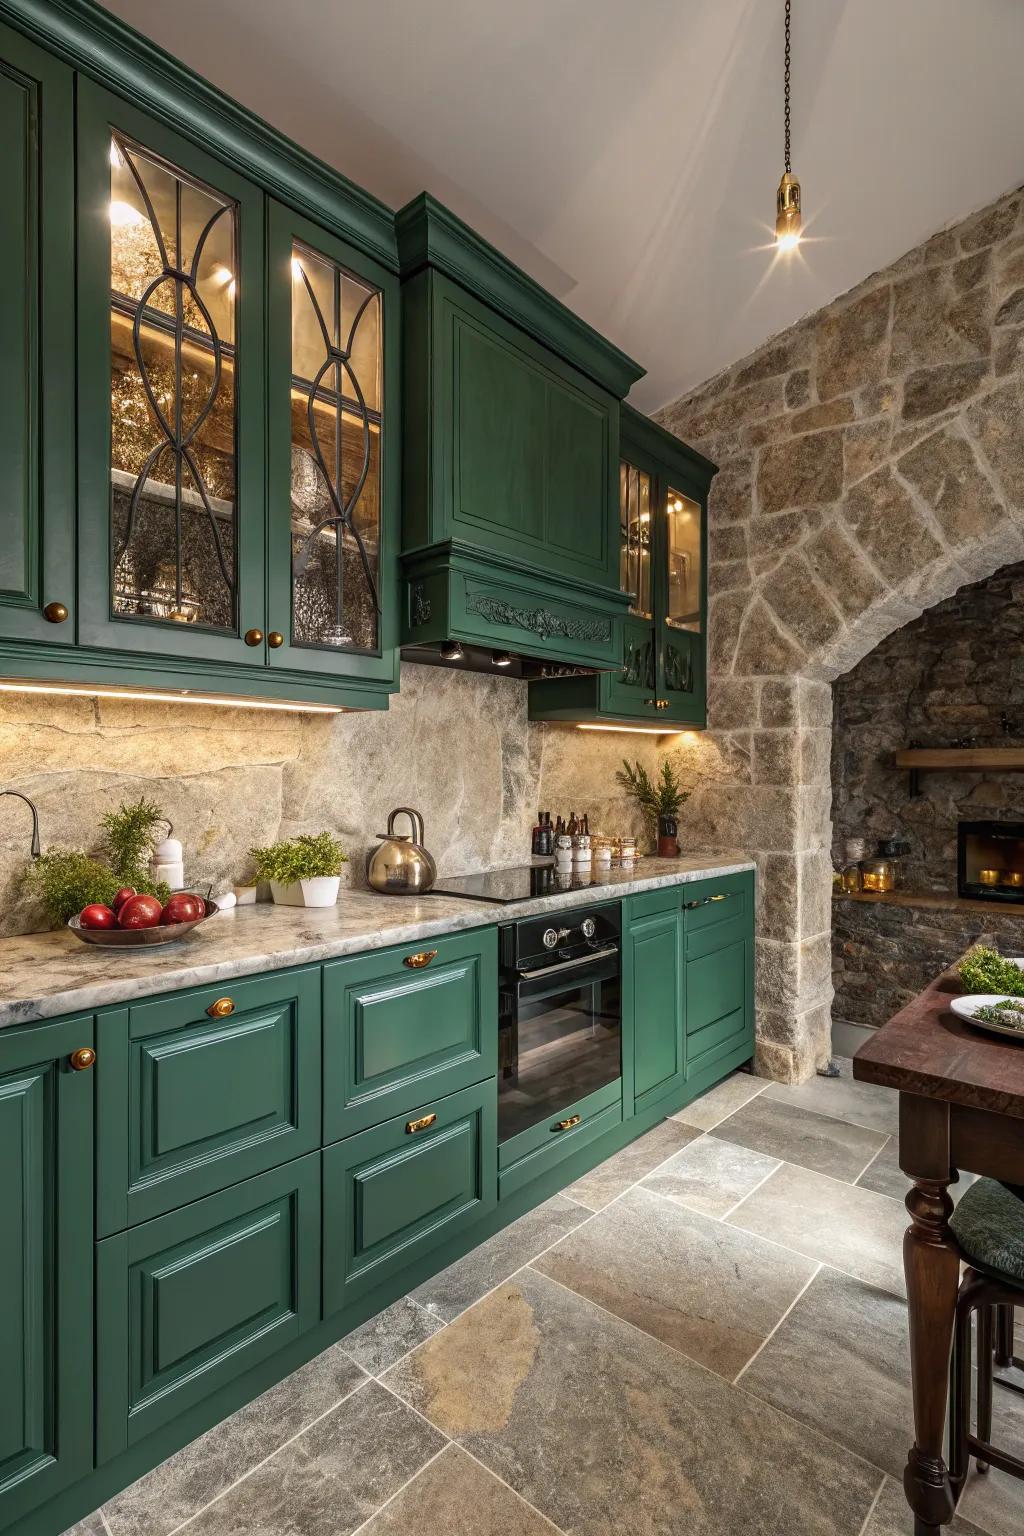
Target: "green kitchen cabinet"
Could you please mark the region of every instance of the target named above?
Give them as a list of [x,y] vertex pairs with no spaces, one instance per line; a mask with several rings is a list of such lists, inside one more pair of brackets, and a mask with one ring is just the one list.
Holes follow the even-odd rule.
[[452,1095],[418,1104],[406,1113],[328,1147],[323,1151],[324,1316],[352,1305],[426,1253],[489,1214],[497,1200],[496,1083],[492,1078]]
[[741,873],[683,887],[683,917],[685,976],[686,1079],[690,1080],[708,1075],[725,1059],[754,1056],[754,881],[752,873]]
[[320,1313],[320,1152],[316,1152],[97,1243],[97,1350],[104,1371],[98,1400],[97,1453],[100,1463],[131,1446],[314,1327]]
[[74,356],[71,341],[74,319],[73,142],[73,74],[69,68],[7,27],[0,25],[0,140],[3,144],[4,237],[0,286],[0,475],[4,498],[0,555],[0,640],[47,641],[58,648],[72,643],[75,635],[73,432]]
[[531,719],[641,724],[655,729],[703,728],[706,722],[707,498],[715,466],[649,419],[623,405],[618,480],[618,554],[620,583],[629,596],[629,611],[618,626],[615,668],[595,675],[542,678],[529,683],[529,711]]
[[628,902],[628,924],[624,968],[624,1006],[630,1011],[633,1048],[633,1107],[635,1113],[679,1091],[685,1079],[685,998],[683,960],[683,926],[677,887],[634,898]]
[[318,1148],[321,1140],[321,975],[315,965],[199,989],[104,1012],[99,1021],[98,1227],[101,1237],[164,1213]]
[[85,1475],[92,1467],[93,1309],[92,1257],[93,1241],[93,1019],[89,1015],[52,1024],[0,1031],[0,1298],[4,1319],[0,1340],[0,1526],[19,1520]]
[[324,965],[324,1141],[330,1143],[410,1110],[424,1097],[439,1097],[495,1076],[497,1065],[497,937],[494,928],[445,936],[419,944],[335,960]]
[[636,369],[432,200],[422,196],[396,218],[402,267],[405,394],[403,532],[403,641],[416,647],[457,640],[559,662],[610,666],[616,658],[616,624],[624,611],[616,534],[619,400],[615,390],[638,375]]

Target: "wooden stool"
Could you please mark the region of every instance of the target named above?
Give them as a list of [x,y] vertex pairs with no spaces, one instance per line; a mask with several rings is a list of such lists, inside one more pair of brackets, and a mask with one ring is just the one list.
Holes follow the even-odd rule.
[[[951,1367],[949,1438],[949,1475],[957,1499],[966,1480],[971,1455],[976,1458],[980,1473],[992,1466],[1024,1480],[1024,1461],[991,1443],[993,1389],[997,1342],[997,1315],[1001,1358],[1012,1357],[1013,1306],[1024,1303],[1024,1200],[995,1180],[982,1179],[966,1191],[949,1224],[968,1263],[958,1293]],[[977,1432],[971,1433],[972,1315],[977,1314],[978,1375]]]

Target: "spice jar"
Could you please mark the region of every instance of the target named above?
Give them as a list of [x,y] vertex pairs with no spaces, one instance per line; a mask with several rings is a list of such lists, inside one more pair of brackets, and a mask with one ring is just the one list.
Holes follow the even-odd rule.
[[910,844],[894,838],[881,841],[878,846],[878,857],[891,863],[893,868],[894,888],[898,890],[904,888],[906,881],[906,857],[910,851]]
[[843,868],[840,878],[842,891],[846,894],[854,894],[860,892],[862,888],[862,877],[859,863],[849,863]]

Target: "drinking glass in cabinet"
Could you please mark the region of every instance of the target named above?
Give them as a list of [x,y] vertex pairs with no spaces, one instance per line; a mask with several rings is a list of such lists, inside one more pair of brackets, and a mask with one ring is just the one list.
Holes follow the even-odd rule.
[[111,467],[112,605],[115,616],[189,624],[230,632],[237,623],[235,334],[237,297],[237,204],[116,132],[110,142]]
[[382,382],[381,293],[301,242],[292,243],[291,510],[292,644],[373,652],[379,647]]

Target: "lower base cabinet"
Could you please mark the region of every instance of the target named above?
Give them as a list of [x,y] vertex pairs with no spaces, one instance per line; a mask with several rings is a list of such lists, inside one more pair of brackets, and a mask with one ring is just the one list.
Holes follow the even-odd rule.
[[497,1086],[493,1077],[470,1088],[424,1105],[323,1150],[324,1228],[324,1316],[350,1306],[420,1256],[492,1211],[497,1199]]
[[102,1461],[121,1452],[292,1341],[320,1319],[320,1153],[316,1152],[186,1207],[106,1239],[97,1245],[97,1355],[103,1366],[98,1419],[98,1459]]

